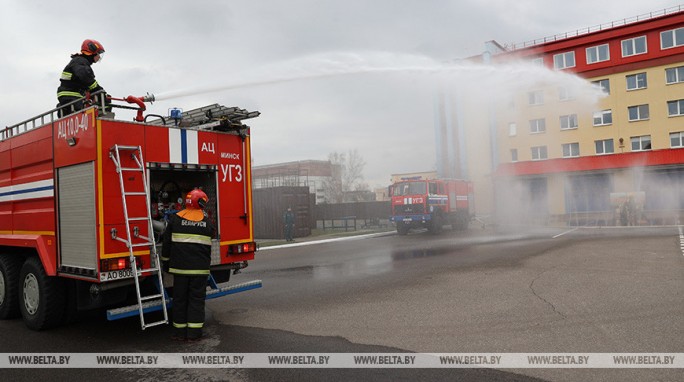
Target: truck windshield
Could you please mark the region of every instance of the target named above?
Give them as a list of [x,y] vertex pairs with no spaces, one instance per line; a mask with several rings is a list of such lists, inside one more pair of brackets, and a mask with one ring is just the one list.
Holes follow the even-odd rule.
[[421,194],[426,194],[426,182],[406,182],[404,183],[398,183],[393,186],[393,195],[396,196],[412,195]]

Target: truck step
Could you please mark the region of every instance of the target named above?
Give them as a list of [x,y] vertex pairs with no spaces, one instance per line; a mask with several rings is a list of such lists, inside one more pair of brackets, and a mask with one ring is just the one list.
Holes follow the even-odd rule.
[[207,291],[205,299],[207,300],[216,298],[231,294],[237,293],[250,290],[255,289],[262,287],[262,280],[255,280],[253,281],[247,282],[230,286],[223,287],[216,289],[211,289]]
[[[206,294],[206,300],[246,291],[262,287],[262,280],[255,280],[252,281],[214,289],[208,290]],[[138,304],[128,306],[119,308],[111,309],[107,311],[107,319],[110,321],[139,315]],[[154,301],[147,301],[142,304],[144,314],[162,310],[161,300]],[[167,298],[167,309],[172,306],[172,298]]]

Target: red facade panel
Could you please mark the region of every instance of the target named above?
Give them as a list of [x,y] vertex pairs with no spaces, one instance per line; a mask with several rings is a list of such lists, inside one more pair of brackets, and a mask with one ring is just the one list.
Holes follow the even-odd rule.
[[[514,57],[518,58],[531,57],[542,57],[546,66],[553,68],[553,55],[571,51],[575,52],[575,67],[565,69],[572,72],[581,73],[589,71],[602,70],[636,64],[646,61],[668,57],[675,55],[684,54],[684,46],[665,49],[661,49],[660,32],[684,27],[684,11],[643,21],[599,31],[512,51],[498,56],[496,60],[506,60]],[[623,57],[621,44],[623,40],[634,38],[645,35],[647,39],[647,53]],[[610,57],[608,61],[587,64],[586,57],[586,48],[609,44]]]
[[497,171],[497,175],[502,176],[513,176],[536,175],[564,172],[593,171],[622,168],[678,165],[684,162],[684,150],[680,149],[666,149],[653,151],[635,152],[598,156],[592,156],[573,158],[564,158],[539,161],[532,161],[500,164]]

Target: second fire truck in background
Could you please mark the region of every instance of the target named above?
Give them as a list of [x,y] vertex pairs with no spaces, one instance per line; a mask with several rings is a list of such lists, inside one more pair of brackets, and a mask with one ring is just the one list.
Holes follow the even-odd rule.
[[390,221],[395,223],[397,231],[400,235],[405,235],[413,228],[426,228],[433,233],[440,233],[444,225],[451,225],[452,229],[463,230],[467,228],[473,214],[473,187],[471,182],[465,180],[443,179],[424,179],[420,177],[405,178],[391,185],[389,192],[391,199],[391,212]]

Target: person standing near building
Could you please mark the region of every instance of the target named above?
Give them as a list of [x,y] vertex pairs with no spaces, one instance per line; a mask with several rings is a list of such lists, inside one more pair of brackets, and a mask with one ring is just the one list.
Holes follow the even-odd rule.
[[[62,71],[60,78],[60,85],[57,90],[58,107],[64,107],[59,112],[60,116],[67,115],[84,108],[84,104],[82,100],[75,103],[67,107],[63,106],[69,103],[83,98],[87,92],[94,93],[100,91],[99,97],[104,97],[105,104],[109,104],[104,90],[95,79],[95,75],[91,67],[92,64],[100,61],[105,51],[103,46],[97,40],[87,39],[82,42],[80,53],[71,55],[71,60]],[[95,102],[100,103],[97,98]]]
[[205,315],[205,302],[207,282],[210,270],[212,240],[215,230],[204,210],[209,200],[206,194],[201,189],[194,189],[185,195],[185,208],[176,214],[171,215],[169,222],[163,234],[163,242],[161,261],[167,262],[168,272],[173,274],[173,297],[172,322],[174,329],[173,339],[194,341],[201,338]]
[[294,241],[293,236],[294,227],[295,221],[295,215],[290,206],[284,213],[283,219],[284,225],[284,232],[287,243],[288,242]]

